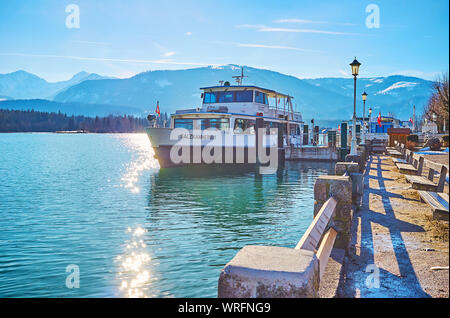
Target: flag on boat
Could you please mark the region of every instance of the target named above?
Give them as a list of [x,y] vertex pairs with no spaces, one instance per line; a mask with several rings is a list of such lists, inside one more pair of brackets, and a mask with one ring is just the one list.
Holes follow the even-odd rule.
[[160,114],[159,101],[157,101],[156,111],[155,112],[158,116],[159,118]]
[[379,127],[383,126],[381,124],[381,112],[379,112],[379,116],[378,116],[377,120]]
[[340,125],[338,125],[338,129],[336,130],[340,131]]
[[409,121],[413,126],[414,122],[413,124],[413,120],[410,116]]

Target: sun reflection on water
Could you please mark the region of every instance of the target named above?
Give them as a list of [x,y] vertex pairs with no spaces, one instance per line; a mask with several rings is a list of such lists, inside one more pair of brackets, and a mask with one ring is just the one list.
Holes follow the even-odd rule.
[[123,140],[128,148],[129,148],[137,158],[127,165],[125,173],[121,179],[123,183],[121,186],[126,188],[135,193],[139,193],[140,191],[138,184],[139,177],[142,173],[142,172],[150,169],[154,169],[159,167],[159,163],[154,157],[154,151],[148,138],[146,134],[128,134],[123,136]]
[[133,298],[142,298],[155,296],[150,291],[150,285],[155,279],[152,274],[150,268],[151,257],[146,250],[146,245],[142,238],[146,231],[143,227],[138,227],[133,230],[132,228],[128,228],[126,232],[130,234],[130,239],[125,242],[125,252],[121,255],[117,256],[116,260],[118,264],[118,279],[120,284],[119,289],[121,296]]

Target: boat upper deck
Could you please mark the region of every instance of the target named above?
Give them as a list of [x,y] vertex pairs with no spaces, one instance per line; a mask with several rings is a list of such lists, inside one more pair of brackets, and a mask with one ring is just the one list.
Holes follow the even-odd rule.
[[278,120],[302,122],[302,117],[300,113],[293,110],[292,101],[293,97],[289,95],[272,90],[252,85],[234,85],[223,85],[219,86],[201,87],[202,92],[202,108],[178,110],[174,116],[177,117],[188,117],[192,115],[199,115],[199,113],[217,113],[233,115],[255,116],[268,118]]
[[209,92],[216,92],[239,91],[249,91],[256,90],[266,94],[269,98],[288,98],[293,99],[293,97],[289,95],[272,90],[252,85],[240,86],[242,85],[230,85],[228,86],[222,85],[218,86],[216,86],[204,87],[200,88],[204,93]]

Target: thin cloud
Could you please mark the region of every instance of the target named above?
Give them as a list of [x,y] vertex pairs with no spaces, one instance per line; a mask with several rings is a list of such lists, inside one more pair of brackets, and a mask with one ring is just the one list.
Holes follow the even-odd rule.
[[279,19],[272,22],[277,23],[290,23],[307,24],[321,24],[326,23],[328,22],[320,21],[316,21],[300,19]]
[[109,58],[91,57],[75,56],[61,55],[39,54],[17,53],[0,53],[1,56],[8,56],[27,57],[50,58],[56,58],[78,60],[94,61],[115,62],[129,63],[148,64],[165,64],[176,65],[199,66],[219,66],[219,64],[206,63],[198,62],[181,62],[170,60],[158,60],[136,59],[129,59]]
[[87,41],[78,40],[74,40],[70,42],[82,44],[97,45],[110,45],[110,43],[104,42]]
[[272,45],[258,44],[238,43],[237,46],[241,47],[258,48],[277,49],[293,50],[307,52],[320,52],[315,50],[310,50],[301,48],[286,46]]
[[257,25],[251,24],[243,24],[235,26],[238,28],[252,28],[259,29],[264,28],[267,26],[258,24]]
[[281,19],[275,20],[272,22],[277,23],[283,23],[302,24],[329,24],[334,25],[351,26],[355,26],[357,25],[353,23],[339,22],[335,22],[319,21],[307,20],[303,19],[292,18],[288,19]]
[[191,36],[192,34],[192,32],[186,32],[185,35],[187,36]]
[[278,45],[263,44],[253,43],[247,43],[231,42],[217,41],[213,41],[212,43],[228,45],[232,45],[237,47],[258,48],[273,49],[292,50],[305,52],[309,52],[318,53],[322,51],[320,51],[307,49],[295,47]]
[[168,57],[172,56],[176,54],[176,52],[172,51],[170,51],[163,54],[164,57]]
[[310,33],[317,34],[338,35],[359,35],[356,33],[341,32],[333,31],[322,30],[312,29],[288,28],[272,27],[263,25],[259,25],[243,24],[244,25],[239,25],[236,27],[241,28],[250,28],[255,29],[259,32],[276,32],[299,33]]

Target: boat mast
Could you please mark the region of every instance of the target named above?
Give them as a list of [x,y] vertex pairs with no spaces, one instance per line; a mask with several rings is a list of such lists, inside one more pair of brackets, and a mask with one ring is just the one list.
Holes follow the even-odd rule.
[[244,76],[244,68],[242,65],[241,70],[241,75],[239,76],[232,76],[236,81],[238,86],[241,86],[243,82],[243,78],[248,76]]

